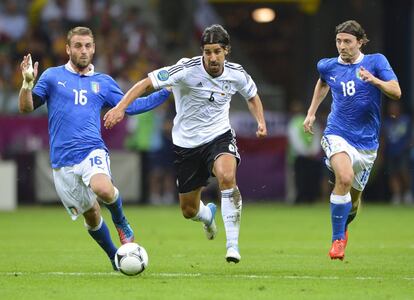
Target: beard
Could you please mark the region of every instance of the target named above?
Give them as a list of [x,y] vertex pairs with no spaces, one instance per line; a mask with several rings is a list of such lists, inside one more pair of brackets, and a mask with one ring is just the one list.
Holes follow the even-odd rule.
[[91,58],[81,58],[71,57],[70,59],[73,65],[75,65],[79,70],[83,70],[89,66],[91,62]]
[[210,75],[216,75],[214,76],[220,75],[223,71],[222,67],[218,64],[211,65],[211,63],[208,68],[208,73],[212,74]]

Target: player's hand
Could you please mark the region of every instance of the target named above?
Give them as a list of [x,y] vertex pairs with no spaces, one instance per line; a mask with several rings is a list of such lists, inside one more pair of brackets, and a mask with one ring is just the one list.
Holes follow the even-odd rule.
[[303,123],[304,131],[307,133],[314,134],[313,129],[313,125],[315,121],[316,117],[314,115],[308,116],[310,115],[307,115]]
[[32,89],[34,84],[34,81],[37,76],[38,72],[38,62],[35,62],[34,66],[33,67],[32,61],[31,54],[27,54],[29,55],[24,56],[23,60],[20,65],[21,70],[23,78],[23,87],[26,88]]
[[112,109],[107,112],[104,116],[103,121],[104,119],[104,126],[106,129],[110,129],[112,128],[124,118],[125,112],[124,110],[118,107],[113,107]]
[[262,138],[267,136],[267,131],[266,124],[264,123],[258,123],[258,127],[256,132],[256,136],[259,138]]
[[368,70],[366,70],[362,65],[359,70],[359,75],[362,80],[369,83],[373,83],[375,79],[375,75],[374,77]]

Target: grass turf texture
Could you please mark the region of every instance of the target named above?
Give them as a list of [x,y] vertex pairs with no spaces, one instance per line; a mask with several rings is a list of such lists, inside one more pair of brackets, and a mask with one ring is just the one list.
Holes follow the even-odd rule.
[[[414,208],[379,205],[365,205],[351,227],[345,261],[331,261],[328,256],[330,236],[329,206],[320,204],[311,206],[289,206],[273,204],[250,204],[246,201],[243,211],[240,245],[242,261],[236,265],[225,262],[225,237],[220,212],[216,217],[219,233],[215,241],[206,241],[201,224],[183,219],[178,206],[168,207],[126,207],[126,213],[136,233],[137,239],[149,253],[149,268],[141,275],[130,277],[111,271],[111,266],[106,256],[91,239],[84,228],[82,219],[72,222],[62,207],[23,207],[12,213],[0,212],[0,299],[269,299],[412,299],[414,292],[414,249],[413,220]],[[108,213],[104,209],[104,215],[115,241],[119,243]]]

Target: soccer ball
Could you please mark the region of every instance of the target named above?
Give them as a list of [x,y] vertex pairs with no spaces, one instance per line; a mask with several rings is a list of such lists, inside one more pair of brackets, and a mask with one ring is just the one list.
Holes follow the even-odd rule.
[[117,251],[115,255],[115,264],[119,271],[128,276],[133,276],[141,273],[147,268],[148,264],[148,255],[145,249],[141,246],[136,243],[126,243],[121,246]]

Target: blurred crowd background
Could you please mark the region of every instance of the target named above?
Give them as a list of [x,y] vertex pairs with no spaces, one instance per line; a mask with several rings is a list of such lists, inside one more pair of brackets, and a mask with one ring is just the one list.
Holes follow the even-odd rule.
[[[330,98],[326,99],[318,114],[318,129],[314,138],[304,135],[301,127],[317,78],[316,63],[320,58],[337,56],[334,39],[334,27],[347,19],[355,19],[364,27],[370,40],[364,52],[369,53],[381,52],[386,55],[398,76],[404,96],[398,105],[384,98],[382,142],[377,161],[365,193],[366,200],[411,204],[414,187],[413,115],[414,97],[411,86],[414,70],[412,55],[414,48],[414,0],[346,0],[342,1],[320,0],[229,1],[223,0],[117,0],[1,0],[0,5],[0,159],[16,164],[17,196],[19,203],[48,202],[56,201],[47,161],[47,109],[43,106],[30,115],[18,115],[17,99],[22,80],[19,65],[23,56],[30,52],[34,60],[39,62],[41,72],[49,67],[66,63],[68,59],[65,48],[67,30],[75,26],[89,26],[95,34],[96,50],[94,64],[97,71],[111,74],[125,92],[149,72],[160,67],[173,64],[181,58],[200,55],[199,38],[204,28],[215,23],[223,24],[231,36],[232,52],[228,59],[242,64],[255,80],[266,111],[270,136],[264,141],[254,140],[254,120],[249,116],[245,102],[236,96],[232,102],[231,121],[238,134],[239,146],[243,161],[238,176],[240,188],[247,199],[281,201],[291,203],[310,203],[327,199],[330,192],[329,175],[324,165],[319,140],[330,105]],[[116,180],[130,190],[126,198],[131,202],[158,204],[171,204],[176,202],[175,177],[172,167],[171,136],[172,120],[175,114],[173,99],[151,112],[127,119],[112,131],[101,129],[112,154],[112,168],[119,168],[119,174],[130,172]],[[254,18],[254,11],[260,8],[269,8],[275,13],[274,18],[266,22]],[[216,189],[213,183],[207,192],[212,199],[216,196]],[[127,166],[129,158],[137,163]]]

